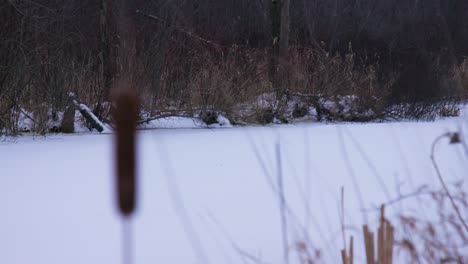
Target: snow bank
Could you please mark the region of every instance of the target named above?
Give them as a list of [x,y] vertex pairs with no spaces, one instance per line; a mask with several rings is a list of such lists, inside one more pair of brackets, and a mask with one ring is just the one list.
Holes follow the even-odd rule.
[[140,129],[165,129],[186,128],[197,128],[206,127],[205,123],[200,120],[195,118],[181,117],[165,117],[167,118],[162,118],[153,120],[146,123],[141,124],[137,127]]
[[229,127],[231,127],[231,123],[230,123],[229,119],[224,116],[220,114],[217,117],[217,121],[220,126]]

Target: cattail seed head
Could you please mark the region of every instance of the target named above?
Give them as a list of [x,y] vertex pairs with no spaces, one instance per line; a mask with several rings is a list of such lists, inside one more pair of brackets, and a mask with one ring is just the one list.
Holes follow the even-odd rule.
[[118,203],[119,209],[122,215],[127,216],[131,215],[135,209],[136,191],[136,155],[136,125],[138,114],[138,101],[135,92],[130,90],[123,90],[116,96],[116,108],[114,113],[114,117],[116,126],[116,176]]
[[457,132],[453,133],[450,136],[450,144],[457,144],[461,142],[460,136],[459,133],[455,133]]

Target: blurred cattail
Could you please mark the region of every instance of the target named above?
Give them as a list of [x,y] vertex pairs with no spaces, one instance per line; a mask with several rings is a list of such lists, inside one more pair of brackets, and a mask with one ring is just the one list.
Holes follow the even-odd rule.
[[136,94],[130,90],[122,90],[116,97],[115,121],[116,127],[116,165],[117,187],[118,203],[121,214],[125,216],[131,215],[135,208],[136,192],[136,166],[135,149],[136,125],[138,113],[138,104]]

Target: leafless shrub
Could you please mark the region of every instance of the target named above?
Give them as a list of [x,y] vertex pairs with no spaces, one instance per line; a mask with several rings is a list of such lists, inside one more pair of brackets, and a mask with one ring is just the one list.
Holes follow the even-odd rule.
[[378,77],[379,65],[366,56],[359,56],[353,52],[350,45],[348,53],[343,56],[338,54],[334,55],[322,52],[316,52],[312,50],[302,50],[293,52],[293,62],[292,71],[290,83],[295,94],[304,98],[304,101],[316,108],[319,120],[324,119],[340,121],[363,121],[375,119],[380,117],[385,106],[386,99],[395,80],[397,74],[391,74],[384,78]]
[[450,86],[456,88],[457,95],[462,99],[466,99],[468,94],[468,59],[466,56],[461,63],[453,66],[448,75],[446,82],[446,86]]
[[[430,213],[429,219],[424,219],[419,212],[410,213],[408,212],[402,212],[399,216],[399,225],[408,232],[403,233],[396,243],[397,249],[400,254],[406,254],[412,263],[468,263],[468,257],[466,249],[468,241],[468,235],[452,209],[449,203],[447,195],[444,190],[430,192],[430,197],[427,203],[433,209],[424,213]],[[462,182],[453,185],[451,194],[459,206],[465,217],[468,212],[468,196]]]
[[191,99],[183,104],[182,108],[191,109],[195,113],[211,111],[216,111],[221,112],[230,116],[239,116],[243,110],[243,104],[260,94],[265,89],[265,74],[264,70],[265,66],[262,57],[261,51],[253,50],[244,50],[234,47],[228,50],[226,54],[219,54],[219,57],[214,57],[209,54],[203,54],[195,57],[190,69],[188,77],[190,81],[187,85],[188,97]]
[[406,103],[390,105],[384,109],[383,119],[388,120],[416,119],[425,120],[433,120],[439,117],[443,117],[458,116],[460,110],[458,101],[446,100],[435,100],[428,102],[422,102]]

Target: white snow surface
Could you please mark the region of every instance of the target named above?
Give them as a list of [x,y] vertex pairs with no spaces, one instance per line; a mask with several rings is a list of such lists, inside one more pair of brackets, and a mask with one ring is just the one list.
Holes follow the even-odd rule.
[[[361,226],[365,221],[362,207],[371,208],[398,196],[398,192],[409,193],[424,184],[436,188],[440,187],[430,160],[431,145],[436,137],[448,131],[465,130],[468,122],[462,117],[439,120],[435,122],[414,122],[359,124],[303,124],[260,127],[221,129],[169,129],[141,131],[138,135],[138,210],[132,219],[134,263],[284,263],[277,185],[278,165],[275,154],[276,143],[280,145],[285,197],[288,209],[287,226],[290,263],[299,263],[293,245],[298,241],[309,241],[312,246],[321,248],[324,263],[341,263],[340,252],[342,245],[339,217],[340,189],[344,186],[346,226],[351,226],[345,235],[355,237],[356,263],[363,263]],[[116,209],[113,174],[113,134],[79,134],[42,137],[24,137],[0,143],[0,263],[10,264],[99,263],[121,263],[122,222]],[[444,139],[436,146],[436,159],[448,183],[466,179],[467,158],[461,145],[451,145]],[[376,231],[378,212],[373,210],[366,213],[371,228]],[[420,209],[425,206],[409,201],[402,201],[408,209]],[[362,194],[363,206],[359,202],[353,176]],[[394,206],[387,209],[389,217],[398,212]],[[194,120],[187,120],[187,127],[192,127]]]

